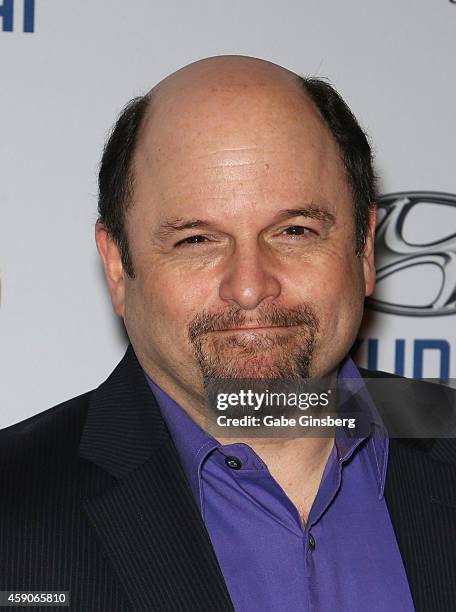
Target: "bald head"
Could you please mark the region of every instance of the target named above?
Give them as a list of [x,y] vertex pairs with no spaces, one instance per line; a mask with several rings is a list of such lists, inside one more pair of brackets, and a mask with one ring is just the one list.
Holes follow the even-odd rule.
[[299,82],[300,78],[294,73],[273,63],[255,58],[243,56],[229,55],[231,56],[216,56],[197,61],[184,67],[165,78],[149,92],[150,101],[154,101],[154,108],[162,104],[169,108],[181,108],[185,106],[193,106],[188,110],[193,112],[196,117],[201,111],[193,105],[213,101],[224,106],[219,110],[228,114],[233,104],[239,103],[243,99],[266,99],[277,94],[295,96],[302,96],[303,90]]
[[167,91],[171,90],[185,92],[189,90],[195,90],[200,87],[214,91],[218,89],[224,89],[228,91],[235,89],[244,89],[274,85],[283,86],[299,79],[298,75],[274,63],[254,57],[236,55],[212,56],[211,57],[196,61],[178,70],[165,78],[154,87],[151,92]]
[[[299,76],[271,62],[244,56],[217,56],[195,62],[181,69],[164,79],[147,94],[149,105],[141,125],[141,131],[137,146],[138,154],[144,146],[149,149],[147,153],[149,160],[154,151],[163,154],[167,147],[170,154],[185,145],[194,146],[202,139],[209,149],[226,146],[250,146],[258,135],[270,132],[276,127],[284,127],[286,121],[305,124],[305,129],[319,129],[323,136],[332,137],[304,88]],[[252,143],[241,140],[248,132],[252,137]]]
[[[175,166],[193,157],[194,163],[188,163],[184,173],[194,173],[196,190],[200,169],[210,172],[213,180],[209,188],[216,191],[221,168],[235,164],[245,165],[246,194],[266,148],[275,147],[293,149],[306,140],[319,143],[319,156],[324,157],[338,155],[346,172],[346,180],[352,191],[356,226],[356,250],[362,249],[365,233],[368,205],[374,198],[373,176],[369,146],[361,129],[340,96],[325,82],[304,78],[274,63],[250,57],[233,55],[212,57],[195,62],[166,77],[143,97],[133,100],[123,111],[106,146],[100,170],[100,194],[99,205],[100,221],[104,223],[119,246],[126,271],[134,276],[133,264],[125,230],[125,215],[128,208],[135,200],[134,185],[139,173],[157,187],[164,202],[183,195],[172,182],[186,178],[174,174]],[[245,152],[233,159],[233,150]],[[222,180],[230,180],[225,171]],[[313,172],[311,167],[302,171]]]

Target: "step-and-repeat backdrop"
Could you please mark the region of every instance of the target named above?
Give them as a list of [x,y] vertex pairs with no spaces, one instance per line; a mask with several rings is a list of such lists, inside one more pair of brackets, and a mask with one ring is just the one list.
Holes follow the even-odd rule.
[[110,305],[94,243],[94,224],[96,217],[96,172],[104,140],[117,113],[128,99],[143,92],[172,71],[202,57],[227,53],[259,56],[301,73],[328,77],[340,91],[372,138],[381,188],[377,242],[378,289],[369,304],[355,352],[359,364],[408,376],[447,379],[456,377],[456,2],[451,0],[348,0],[341,2],[334,0],[187,0],[0,0],[0,266],[1,288],[0,321],[0,427],[4,427],[100,384],[123,354],[127,341]]

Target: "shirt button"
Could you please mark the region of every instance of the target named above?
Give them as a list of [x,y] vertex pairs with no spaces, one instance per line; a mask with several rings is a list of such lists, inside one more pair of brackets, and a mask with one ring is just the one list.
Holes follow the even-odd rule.
[[314,550],[316,546],[316,543],[314,538],[312,534],[309,534],[308,541],[309,548],[312,550]]
[[238,470],[242,468],[242,463],[237,457],[231,456],[225,457],[225,461],[226,465],[232,469]]

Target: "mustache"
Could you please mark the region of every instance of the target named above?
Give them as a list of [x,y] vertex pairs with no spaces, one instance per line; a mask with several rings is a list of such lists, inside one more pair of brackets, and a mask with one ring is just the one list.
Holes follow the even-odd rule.
[[188,327],[189,338],[193,342],[199,337],[213,331],[219,331],[237,327],[241,327],[247,324],[260,327],[277,326],[293,326],[304,325],[318,332],[318,319],[312,308],[308,304],[303,304],[296,307],[279,309],[276,305],[264,306],[259,308],[257,318],[248,320],[246,312],[239,308],[233,307],[226,311],[217,313],[212,313],[205,311],[199,313],[193,318]]

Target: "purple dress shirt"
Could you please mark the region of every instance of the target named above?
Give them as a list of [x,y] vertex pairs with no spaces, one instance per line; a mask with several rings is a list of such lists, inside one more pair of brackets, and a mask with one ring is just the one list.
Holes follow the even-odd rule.
[[[193,494],[201,512],[236,612],[408,612],[414,609],[404,567],[383,494],[388,456],[388,438],[382,422],[353,361],[347,357],[339,369],[339,379],[362,398],[376,433],[365,438],[349,438],[342,428],[338,432],[306,524],[302,527],[297,509],[270,473],[267,466],[247,443],[222,445],[192,420],[183,409],[146,375],[176,447]],[[227,457],[238,459],[235,470],[226,463]]]

